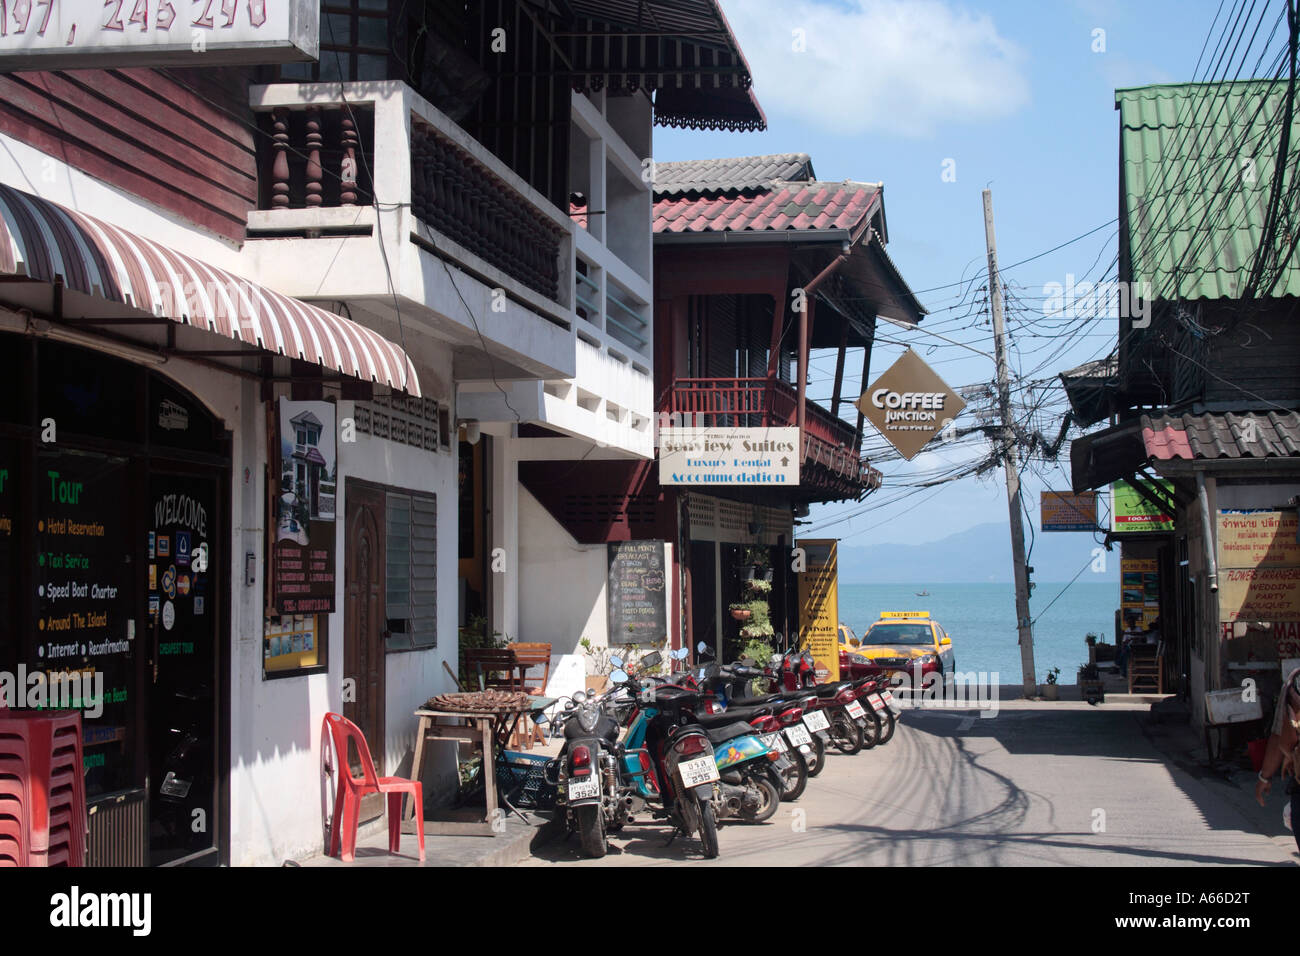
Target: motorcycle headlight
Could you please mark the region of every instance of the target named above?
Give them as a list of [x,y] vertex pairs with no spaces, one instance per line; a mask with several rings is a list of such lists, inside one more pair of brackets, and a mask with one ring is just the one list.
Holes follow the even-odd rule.
[[599,712],[594,708],[588,707],[582,709],[578,716],[579,725],[584,732],[591,733],[595,731],[599,717]]

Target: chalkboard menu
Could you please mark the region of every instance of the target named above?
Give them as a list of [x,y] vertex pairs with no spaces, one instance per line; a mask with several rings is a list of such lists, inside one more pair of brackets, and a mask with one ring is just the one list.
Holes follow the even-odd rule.
[[664,563],[664,542],[656,540],[613,542],[608,544],[608,639],[610,644],[658,644],[667,639],[666,573]]

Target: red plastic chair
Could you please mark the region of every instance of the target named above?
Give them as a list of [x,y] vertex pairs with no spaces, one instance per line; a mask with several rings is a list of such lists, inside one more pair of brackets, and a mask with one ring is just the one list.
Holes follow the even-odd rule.
[[[403,800],[406,793],[412,795],[417,812],[417,836],[420,862],[425,862],[424,831],[419,819],[422,806],[422,785],[417,781],[393,777],[378,777],[363,733],[356,725],[338,713],[325,714],[322,726],[322,749],[327,735],[336,756],[332,770],[337,780],[327,856],[339,855],[344,862],[354,861],[361,800],[370,793],[387,794],[390,854],[399,852]],[[363,777],[353,777],[348,765],[348,741],[355,743],[360,759]],[[331,772],[327,764],[325,772]]]

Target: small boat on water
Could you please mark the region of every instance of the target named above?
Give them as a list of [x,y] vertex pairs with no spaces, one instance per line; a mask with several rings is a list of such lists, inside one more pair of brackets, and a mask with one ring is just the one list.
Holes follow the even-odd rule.
[[930,592],[928,590],[924,590],[920,592],[915,592],[916,596],[930,596]]

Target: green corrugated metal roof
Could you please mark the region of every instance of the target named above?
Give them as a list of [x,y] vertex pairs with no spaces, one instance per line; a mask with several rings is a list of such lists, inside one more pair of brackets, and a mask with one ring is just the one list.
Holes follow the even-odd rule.
[[[1250,81],[1164,85],[1116,90],[1116,103],[1121,119],[1121,192],[1125,202],[1133,281],[1149,281],[1158,299],[1239,298],[1247,282],[1263,231],[1286,108],[1287,82]],[[1286,195],[1292,190],[1300,147],[1300,106],[1293,113],[1287,177],[1283,184],[1281,219],[1274,244],[1280,255],[1286,255],[1290,217]],[[1300,256],[1292,254],[1271,295],[1300,295]]]

